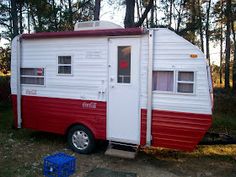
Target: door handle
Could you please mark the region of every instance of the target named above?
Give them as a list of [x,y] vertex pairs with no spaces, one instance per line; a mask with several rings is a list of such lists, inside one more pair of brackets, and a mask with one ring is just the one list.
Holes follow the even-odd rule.
[[114,78],[112,76],[110,79],[110,82],[113,82],[114,80]]

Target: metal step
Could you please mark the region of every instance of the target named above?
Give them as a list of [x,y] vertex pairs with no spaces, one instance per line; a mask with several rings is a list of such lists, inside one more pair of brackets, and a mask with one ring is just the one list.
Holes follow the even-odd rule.
[[105,153],[105,155],[107,155],[117,157],[130,159],[134,159],[136,157],[138,149],[139,146],[137,145],[125,143],[116,142],[112,141],[110,141],[107,149]]

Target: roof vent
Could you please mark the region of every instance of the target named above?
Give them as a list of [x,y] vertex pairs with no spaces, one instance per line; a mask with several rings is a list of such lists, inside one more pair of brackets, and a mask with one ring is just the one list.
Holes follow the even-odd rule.
[[78,22],[75,24],[74,31],[90,30],[106,29],[115,29],[122,28],[121,26],[111,22],[105,21],[88,21],[86,22]]

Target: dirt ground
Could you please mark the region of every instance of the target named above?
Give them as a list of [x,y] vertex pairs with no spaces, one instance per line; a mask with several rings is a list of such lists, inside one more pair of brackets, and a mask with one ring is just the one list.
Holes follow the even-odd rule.
[[53,154],[57,152],[63,152],[75,156],[77,160],[77,165],[76,174],[72,176],[85,177],[88,172],[96,168],[105,168],[117,171],[130,172],[136,173],[140,177],[236,177],[236,145],[220,146],[215,147],[201,146],[193,153],[183,153],[169,150],[157,149],[148,149],[139,152],[135,160],[130,160],[106,156],[104,154],[106,148],[105,143],[99,143],[94,153],[90,155],[83,155],[75,153],[68,149],[64,137],[52,134],[39,132],[29,132],[26,130],[14,130],[11,132],[0,132],[0,177],[34,177],[43,176],[42,172],[43,166],[43,159],[45,156]]

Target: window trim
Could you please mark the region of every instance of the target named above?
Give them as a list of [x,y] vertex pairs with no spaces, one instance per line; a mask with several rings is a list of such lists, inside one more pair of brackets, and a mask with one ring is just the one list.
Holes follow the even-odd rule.
[[[176,70],[176,84],[175,84],[176,86],[176,90],[175,90],[177,94],[190,95],[195,95],[196,91],[195,87],[196,83],[196,71],[192,70]],[[182,83],[185,84],[183,83],[189,84],[193,84],[193,92],[191,93],[178,92],[178,83]],[[180,81],[178,80],[179,72],[192,72],[193,74],[193,81]]]
[[21,75],[20,73],[20,78],[24,77],[33,78],[44,78],[44,83],[43,85],[33,84],[29,84],[21,83],[21,82],[19,83],[23,86],[38,87],[46,87],[46,67],[42,66],[43,67],[39,66],[32,66],[32,67],[30,66],[28,67],[21,67],[21,69],[25,69],[30,68],[36,69],[40,68],[44,69],[44,76],[40,76],[26,75]]
[[[173,91],[165,91],[153,90],[152,92],[155,94],[170,94],[181,95],[192,96],[196,95],[196,87],[197,81],[196,83],[197,75],[197,71],[194,69],[190,70],[192,69],[180,69],[164,68],[155,68],[154,67],[153,72],[156,71],[172,71],[174,72],[173,87]],[[193,83],[193,93],[186,93],[178,92],[178,83],[186,83],[189,82]],[[178,73],[180,72],[193,72],[194,76],[194,81],[178,81]]]
[[[73,61],[74,56],[71,54],[60,54],[56,56],[56,68],[57,66],[56,71],[56,76],[73,76],[73,70],[74,66],[73,68],[74,63],[74,59]],[[58,63],[59,57],[63,57],[64,56],[70,56],[71,58],[71,64],[60,64]],[[62,73],[58,73],[59,71],[59,66],[71,66],[71,73],[69,74]]]

